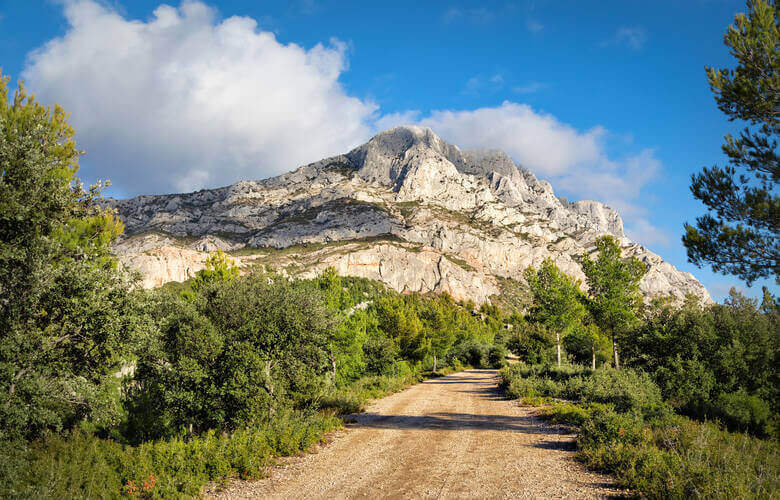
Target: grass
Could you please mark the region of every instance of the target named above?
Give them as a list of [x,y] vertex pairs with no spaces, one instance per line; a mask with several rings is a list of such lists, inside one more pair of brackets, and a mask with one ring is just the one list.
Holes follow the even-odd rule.
[[[644,375],[628,370],[592,370],[582,367],[553,367],[516,364],[501,370],[501,385],[510,397],[520,398],[524,403],[542,407],[543,413],[554,422],[575,426],[578,430],[578,457],[589,466],[615,475],[621,486],[634,490],[649,498],[777,498],[780,490],[780,448],[777,441],[760,439],[746,434],[728,432],[716,423],[695,421],[673,413],[670,407],[661,401],[657,387]],[[576,401],[561,401],[557,398],[571,399]]]
[[448,260],[452,262],[468,272],[475,272],[476,270],[469,263],[464,260],[450,254],[445,254],[444,257]]

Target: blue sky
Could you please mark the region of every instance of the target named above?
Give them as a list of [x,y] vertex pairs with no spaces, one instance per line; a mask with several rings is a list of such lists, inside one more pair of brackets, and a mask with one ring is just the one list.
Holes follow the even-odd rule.
[[[5,75],[24,79],[44,103],[60,102],[71,112],[80,146],[88,152],[81,162],[84,181],[112,178],[111,196],[123,196],[213,187],[248,178],[263,178],[353,147],[383,128],[402,123],[427,124],[447,140],[463,147],[502,148],[570,199],[599,199],[619,209],[630,234],[676,266],[697,276],[718,301],[739,281],[688,265],[680,239],[683,223],[704,212],[688,190],[690,173],[724,160],[719,147],[724,133],[738,129],[717,110],[704,76],[704,65],[729,66],[733,63],[721,39],[726,27],[746,5],[738,0],[577,1],[525,0],[494,2],[358,2],[307,0],[289,2],[221,1],[170,3],[143,0],[73,1],[0,0],[0,64]],[[758,294],[761,282],[747,292]]]

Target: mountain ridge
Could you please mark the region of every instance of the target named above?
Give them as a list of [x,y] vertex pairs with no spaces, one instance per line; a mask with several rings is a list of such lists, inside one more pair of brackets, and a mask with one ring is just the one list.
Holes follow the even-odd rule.
[[[305,165],[285,174],[258,181],[241,181],[229,186],[183,194],[143,196],[105,202],[116,209],[127,227],[127,235],[115,247],[122,263],[152,277],[143,286],[154,286],[170,279],[180,281],[202,268],[205,252],[220,249],[242,252],[242,265],[268,261],[274,250],[288,249],[279,260],[282,272],[308,277],[331,265],[344,274],[379,279],[397,290],[449,292],[458,299],[472,299],[479,303],[503,292],[502,280],[522,281],[522,271],[550,256],[563,270],[585,281],[576,258],[592,249],[595,238],[608,233],[619,239],[626,254],[638,256],[649,268],[641,287],[647,297],[671,294],[677,301],[691,293],[707,303],[711,300],[705,288],[690,274],[679,271],[643,246],[626,238],[619,213],[601,202],[589,200],[572,202],[556,196],[549,182],[538,179],[530,170],[515,164],[507,154],[496,150],[463,151],[438,137],[430,128],[403,126],[387,130],[348,152]],[[165,275],[171,264],[178,269]]]

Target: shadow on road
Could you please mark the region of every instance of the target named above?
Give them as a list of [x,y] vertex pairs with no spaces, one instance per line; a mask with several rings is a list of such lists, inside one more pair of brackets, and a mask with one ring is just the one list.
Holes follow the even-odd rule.
[[[354,415],[354,423],[349,426],[368,428],[410,430],[437,430],[446,431],[477,430],[515,432],[534,434],[562,434],[567,431],[543,424],[539,419],[532,416],[514,416],[493,414],[483,415],[465,413],[439,412],[422,415],[391,415],[368,412]],[[508,400],[497,386],[495,377],[486,378],[484,374],[497,375],[496,370],[470,370],[437,379],[429,380],[423,384],[462,384],[462,389],[453,388],[455,392],[469,394],[480,400],[501,401]]]
[[488,415],[480,415],[465,413],[438,412],[422,416],[396,415],[384,415],[373,413],[365,413],[358,416],[354,425],[358,427],[384,429],[415,430],[438,430],[445,431],[476,430],[518,432],[533,434],[551,434],[551,428],[540,424],[538,420],[532,417],[524,416]]

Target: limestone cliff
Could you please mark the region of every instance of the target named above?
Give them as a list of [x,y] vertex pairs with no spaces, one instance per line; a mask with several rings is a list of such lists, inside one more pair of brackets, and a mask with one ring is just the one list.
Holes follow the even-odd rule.
[[343,274],[375,278],[400,291],[447,291],[457,298],[482,302],[502,293],[511,279],[522,283],[522,271],[549,256],[566,272],[585,281],[577,257],[590,250],[596,237],[610,233],[620,240],[626,254],[636,256],[649,267],[641,288],[647,297],[671,294],[679,300],[689,293],[710,301],[705,288],[691,275],[680,271],[624,236],[622,221],[616,210],[596,201],[569,202],[555,196],[552,186],[516,164],[504,153],[496,151],[463,151],[437,137],[430,128],[398,127],[382,133],[348,153],[307,165],[283,175],[260,181],[244,181],[222,188],[183,194],[139,197],[125,200],[109,200],[126,224],[127,236],[116,248],[122,262],[145,273],[145,286],[156,286],[168,280],[184,280],[202,267],[208,251],[241,249],[243,265],[258,261],[292,275],[309,276],[333,265]]

